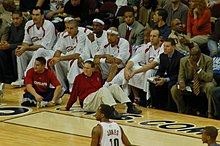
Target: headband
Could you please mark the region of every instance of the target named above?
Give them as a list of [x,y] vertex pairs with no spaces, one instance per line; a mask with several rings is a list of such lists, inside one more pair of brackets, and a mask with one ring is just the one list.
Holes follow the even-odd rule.
[[103,25],[105,24],[104,21],[101,20],[96,18],[96,19],[93,20],[93,24],[95,22],[99,23]]
[[117,31],[108,29],[107,32],[107,33],[111,33],[117,35],[118,35],[118,32]]

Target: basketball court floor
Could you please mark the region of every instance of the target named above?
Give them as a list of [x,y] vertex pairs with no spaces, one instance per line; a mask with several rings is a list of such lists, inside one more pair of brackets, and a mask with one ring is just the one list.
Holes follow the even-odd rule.
[[[6,85],[4,97],[0,101],[0,128],[1,130],[0,135],[1,139],[0,146],[71,146],[86,146],[90,145],[92,128],[99,123],[95,120],[94,113],[86,113],[76,104],[72,107],[70,111],[59,111],[58,108],[65,106],[69,96],[67,93],[63,98],[64,101],[62,105],[48,108],[29,108],[20,106],[21,101],[24,88],[13,88],[9,85]],[[133,145],[146,146],[199,146],[208,145],[201,142],[201,130],[204,126],[213,125],[220,129],[220,121],[199,117],[163,111],[149,108],[141,108],[144,112],[140,115],[129,114],[123,113],[127,110],[125,105],[117,105],[117,109],[124,114],[122,120],[113,120],[121,125],[129,139]],[[220,134],[216,140],[220,143]]]

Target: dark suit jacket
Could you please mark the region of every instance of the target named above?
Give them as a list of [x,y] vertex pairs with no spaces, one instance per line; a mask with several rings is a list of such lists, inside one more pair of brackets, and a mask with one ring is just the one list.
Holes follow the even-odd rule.
[[168,84],[168,88],[170,88],[175,84],[176,84],[178,77],[180,61],[181,58],[185,56],[179,52],[176,50],[175,50],[173,55],[172,56],[171,60],[169,59],[167,54],[162,53],[160,56],[160,59],[159,68],[156,74],[158,76],[165,77],[169,77],[170,79],[169,83]]

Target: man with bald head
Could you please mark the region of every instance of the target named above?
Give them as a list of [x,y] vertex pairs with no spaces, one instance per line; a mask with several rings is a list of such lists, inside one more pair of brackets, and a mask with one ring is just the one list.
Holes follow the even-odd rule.
[[79,57],[78,60],[74,61],[72,65],[71,64],[71,68],[67,77],[69,82],[69,89],[71,93],[72,86],[76,76],[81,73],[82,73],[82,65],[83,61],[89,60],[93,60],[95,55],[102,45],[106,44],[108,42],[107,39],[107,33],[104,29],[104,21],[100,20],[102,19],[94,19],[93,22],[93,26],[92,24],[93,30],[93,31],[88,34],[85,40],[85,47]]
[[192,90],[193,95],[197,96],[201,93],[205,93],[207,97],[208,101],[208,116],[210,116],[211,112],[211,99],[212,97],[210,92],[216,85],[216,83],[213,78],[213,63],[212,58],[202,53],[198,45],[192,45],[190,49],[190,55],[182,58],[180,61],[180,66],[178,78],[178,86],[174,85],[171,90],[172,97],[176,104],[179,113],[184,113],[186,112],[186,108],[185,103],[183,99],[183,94],[184,96],[187,92],[190,93],[186,90],[186,86],[190,86]]
[[105,80],[106,78],[106,84],[112,80],[118,71],[120,69],[124,67],[127,61],[130,56],[130,51],[129,53],[130,46],[128,41],[123,38],[121,38],[118,36],[118,32],[117,28],[113,27],[112,27],[107,30],[107,38],[108,42],[105,44],[101,46],[101,47],[96,54],[94,58],[94,63],[97,65],[99,65],[102,71],[103,79]]
[[190,43],[189,38],[188,40],[187,35],[184,34],[184,30],[182,22],[177,18],[175,19],[173,19],[171,23],[171,34],[167,37],[169,38],[173,38],[175,41],[177,50],[182,53],[186,55],[190,54],[189,53],[189,48],[187,44]]

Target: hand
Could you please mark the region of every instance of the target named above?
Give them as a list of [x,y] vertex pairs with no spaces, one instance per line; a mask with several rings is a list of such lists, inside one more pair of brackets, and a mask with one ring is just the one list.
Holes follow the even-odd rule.
[[50,66],[54,66],[56,63],[60,62],[60,57],[54,57],[50,60],[49,64]]
[[58,110],[63,111],[67,111],[66,107],[62,107]]
[[193,11],[194,19],[197,19],[198,17],[198,8],[195,8]]
[[77,61],[78,66],[79,68],[83,68],[83,61],[81,57],[79,57]]
[[182,38],[181,40],[180,38],[180,43],[184,45],[186,45],[190,44],[190,41],[188,39],[184,38]]
[[165,81],[166,83],[166,78],[158,77],[160,78],[155,78],[156,80],[156,85],[154,86],[160,86],[164,85]]
[[188,59],[190,63],[190,64],[193,68],[194,71],[198,71],[199,69],[199,67],[198,67],[196,62],[191,58],[193,57],[189,57]]
[[22,46],[20,45],[16,48],[15,53],[18,57],[20,56],[26,51],[27,47],[26,46]]
[[47,19],[51,19],[54,15],[54,13],[53,12],[49,12],[46,16]]
[[99,64],[100,62],[100,58],[96,57],[95,59],[94,57],[94,64]]
[[104,62],[108,63],[112,63],[110,64],[115,63],[115,57],[112,55],[106,55],[106,61]]
[[38,95],[35,97],[36,101],[41,102],[44,98],[42,96]]
[[126,80],[129,80],[131,77],[131,75],[129,71],[125,69],[124,72],[124,76]]
[[0,50],[6,50],[10,48],[10,44],[6,41],[4,41],[0,43]]
[[95,39],[94,33],[89,33],[87,36],[90,41],[93,42]]
[[185,82],[181,81],[179,83],[179,89],[182,91],[186,90],[186,87]]

